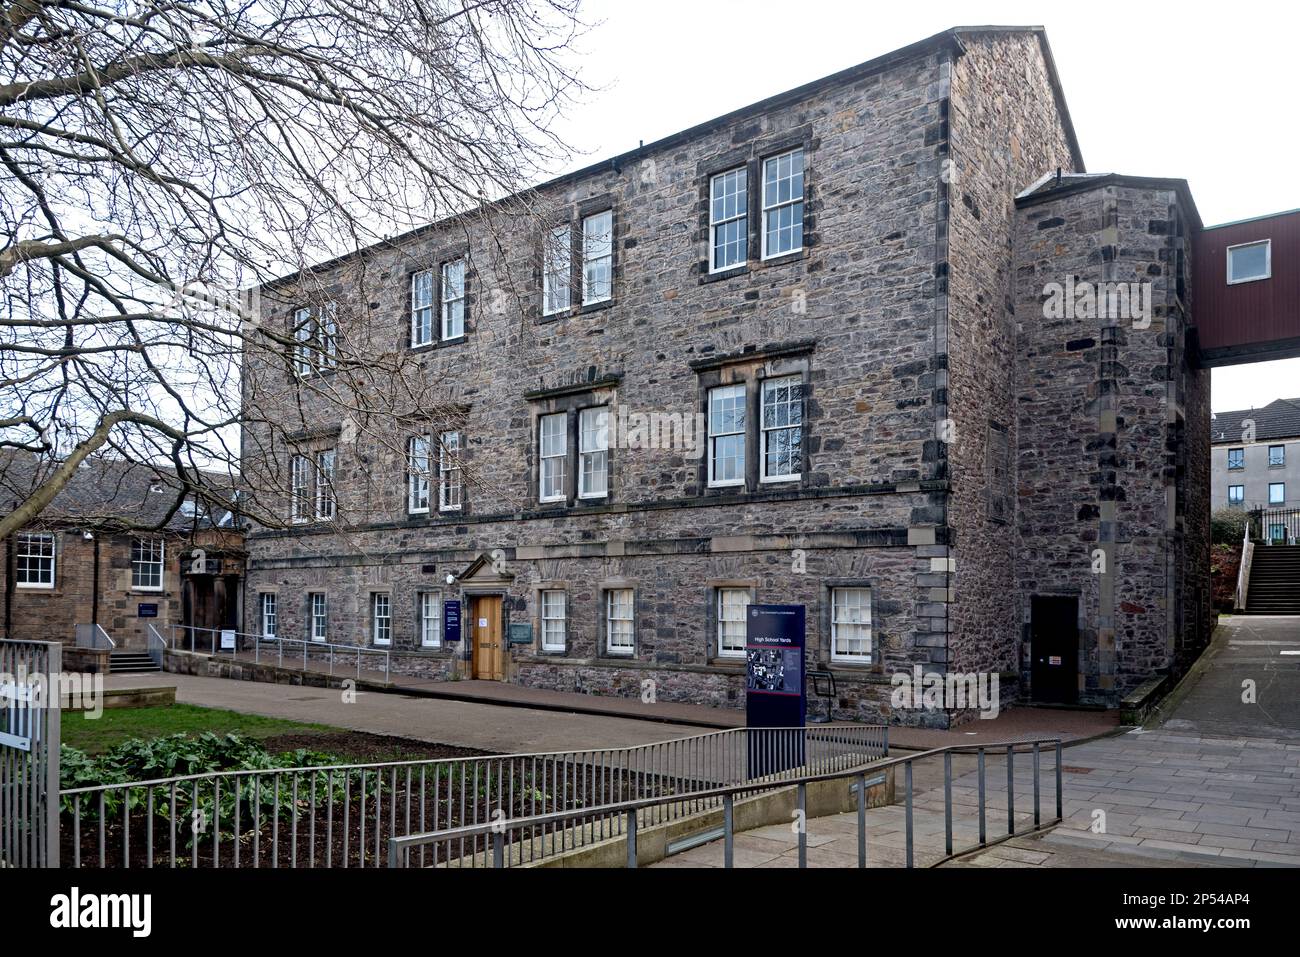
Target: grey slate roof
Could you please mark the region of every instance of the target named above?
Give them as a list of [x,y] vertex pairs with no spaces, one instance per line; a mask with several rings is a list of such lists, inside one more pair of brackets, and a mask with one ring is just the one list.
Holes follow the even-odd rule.
[[[208,508],[195,508],[193,495],[168,518],[181,494],[182,486],[174,469],[131,462],[118,459],[90,457],[85,461],[38,519],[39,523],[105,526],[161,527],[166,520],[166,528],[180,530],[229,524],[229,512],[222,508],[209,513]],[[49,475],[54,463],[38,461],[31,456],[9,455],[0,464],[0,514],[7,513]],[[215,490],[231,490],[237,485],[228,475],[211,472],[202,472],[204,487]]]
[[1300,398],[1276,399],[1262,408],[1232,411],[1215,414],[1211,422],[1211,436],[1213,444],[1233,444],[1242,442],[1243,423],[1249,420],[1255,421],[1255,441],[1300,437]]

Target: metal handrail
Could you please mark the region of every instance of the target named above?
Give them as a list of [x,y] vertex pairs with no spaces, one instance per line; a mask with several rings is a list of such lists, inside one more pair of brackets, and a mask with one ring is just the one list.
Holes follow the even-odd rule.
[[[268,635],[261,635],[234,631],[235,639],[248,639],[253,643],[254,664],[261,664],[261,647],[264,642],[274,643],[277,649],[276,666],[283,668],[287,659],[293,667],[301,660],[301,670],[305,672],[313,649],[325,652],[328,659],[328,674],[332,676],[334,672],[336,654],[342,657],[356,655],[356,677],[360,679],[362,655],[384,655],[384,672],[386,681],[390,681],[392,676],[392,649]],[[222,630],[202,628],[196,626],[172,625],[173,632],[177,627],[190,632],[190,652],[196,652],[194,637],[196,632],[207,632],[211,637],[208,653],[215,656],[226,650],[218,648],[217,643]],[[286,659],[284,648],[286,644],[303,645],[301,659],[296,653]]]
[[111,651],[116,647],[116,643],[100,625],[96,624],[78,624],[74,626],[75,642],[77,647],[96,649],[106,649]]
[[[866,867],[866,777],[901,765],[905,767],[906,859],[909,869],[914,865],[913,803],[913,763],[942,754],[945,762],[945,860],[954,856],[952,830],[952,754],[979,754],[979,844],[958,853],[987,846],[985,755],[990,749],[1004,749],[1007,757],[1008,833],[1004,839],[1015,836],[1014,755],[1018,748],[1030,747],[1034,764],[1034,831],[1042,828],[1039,785],[1041,745],[1050,744],[1055,748],[1055,779],[1056,817],[1049,824],[1063,821],[1062,770],[1062,740],[1056,737],[1015,742],[998,742],[981,746],[953,745],[904,756],[882,759],[848,770],[802,774],[783,780],[750,782],[709,788],[691,793],[691,800],[723,799],[724,809],[724,867],[734,866],[734,801],[737,795],[797,786],[798,806],[802,818],[806,809],[806,785],[856,777],[858,825],[859,867]],[[408,867],[410,848],[492,835],[493,867],[504,867],[506,832],[565,824],[585,817],[623,815],[626,819],[627,867],[637,867],[637,812],[681,800],[677,795],[633,799],[590,808],[559,811],[510,820],[500,820],[389,839],[388,867]],[[799,828],[799,867],[806,867],[807,829]]]
[[165,653],[169,646],[166,640],[152,622],[147,622],[146,637],[147,651],[150,657],[159,668],[163,667]]

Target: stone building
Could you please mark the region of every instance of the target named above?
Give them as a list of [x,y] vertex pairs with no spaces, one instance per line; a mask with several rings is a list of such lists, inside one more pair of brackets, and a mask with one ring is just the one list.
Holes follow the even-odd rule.
[[[426,386],[440,395],[439,416],[405,436],[374,436],[359,421],[328,421],[316,396],[334,374],[304,361],[248,363],[245,400],[291,430],[282,448],[255,426],[244,433],[244,467],[253,494],[271,495],[269,474],[288,475],[292,491],[279,505],[296,526],[251,531],[244,617],[246,631],[394,649],[394,668],[417,674],[490,678],[561,690],[742,706],[744,611],[748,602],[805,604],[809,663],[837,677],[836,718],[945,724],[967,713],[892,712],[891,677],[903,671],[998,674],[1003,702],[1029,698],[1111,704],[1153,674],[1177,671],[1208,637],[1208,372],[1195,367],[1188,288],[1197,212],[1182,181],[1087,175],[1043,30],[1035,28],[957,28],[537,187],[545,220],[494,211],[430,226],[261,289],[262,323],[308,342],[321,334],[408,352]],[[1080,282],[1135,284],[1126,309],[1075,309]],[[461,602],[461,641],[447,642],[450,602]],[[1055,309],[1054,283],[1072,298]]]
[[[6,539],[0,585],[3,592],[3,632],[5,638],[75,642],[78,628],[99,625],[120,651],[146,649],[147,626],[190,625],[203,628],[232,628],[238,623],[243,556],[241,532],[228,512],[208,514],[187,500],[168,518],[179,497],[172,473],[164,469],[104,458],[87,459],[37,521]],[[21,461],[6,459],[2,486],[17,496],[29,471]],[[196,549],[202,549],[203,563],[195,564]]]

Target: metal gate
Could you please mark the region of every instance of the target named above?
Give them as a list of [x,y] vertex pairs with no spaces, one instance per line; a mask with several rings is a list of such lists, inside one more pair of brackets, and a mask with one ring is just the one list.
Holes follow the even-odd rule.
[[0,640],[0,867],[57,867],[59,862],[59,770],[61,683],[61,644],[54,642]]

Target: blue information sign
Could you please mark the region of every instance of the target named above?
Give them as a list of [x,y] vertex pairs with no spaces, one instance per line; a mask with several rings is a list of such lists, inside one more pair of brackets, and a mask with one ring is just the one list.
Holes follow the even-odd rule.
[[[746,657],[747,661],[746,714],[748,728],[804,728],[806,721],[805,651],[806,612],[803,605],[749,605],[747,611]],[[804,762],[802,732],[773,732],[767,735],[750,733],[749,768],[752,776],[760,776],[800,765]]]
[[458,643],[461,639],[461,602],[457,600],[449,600],[444,603],[444,643]]
[[137,617],[144,618],[156,618],[158,615],[158,605],[155,603],[138,603]]

